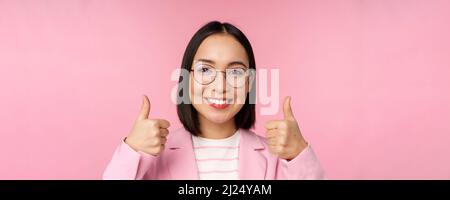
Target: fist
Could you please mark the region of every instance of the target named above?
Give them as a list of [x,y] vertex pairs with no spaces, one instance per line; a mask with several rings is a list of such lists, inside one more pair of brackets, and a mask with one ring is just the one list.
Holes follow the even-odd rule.
[[294,158],[307,147],[307,143],[304,139],[301,133],[297,122],[293,114],[290,103],[291,99],[290,97],[286,97],[284,101],[283,111],[284,113],[284,120],[273,120],[269,121],[265,124],[267,140],[269,147],[270,152],[275,155],[283,159],[290,160]]
[[127,144],[136,151],[140,151],[156,156],[160,154],[164,149],[165,144],[167,140],[167,136],[169,133],[168,129],[170,124],[167,120],[161,119],[149,119],[150,107],[151,107],[149,99],[144,94],[142,101],[142,107],[140,111],[139,115],[131,131],[127,137],[126,136],[125,143]]

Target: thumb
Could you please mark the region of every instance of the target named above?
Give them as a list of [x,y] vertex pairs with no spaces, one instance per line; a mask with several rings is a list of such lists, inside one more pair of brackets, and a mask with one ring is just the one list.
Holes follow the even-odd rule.
[[284,118],[287,120],[295,120],[294,113],[293,115],[292,109],[290,104],[291,100],[291,98],[292,97],[289,96],[285,97],[284,104],[284,110],[283,108],[284,114]]
[[145,95],[143,95],[142,98],[142,105],[138,118],[138,120],[143,120],[148,118],[150,111],[150,106],[151,108],[150,102],[147,96]]

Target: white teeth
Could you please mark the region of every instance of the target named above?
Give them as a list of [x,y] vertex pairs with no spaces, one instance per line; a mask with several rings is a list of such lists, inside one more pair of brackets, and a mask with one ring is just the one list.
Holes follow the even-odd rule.
[[206,98],[206,99],[209,103],[220,104],[224,104],[228,102],[228,103],[232,101],[229,99],[226,100],[220,99]]

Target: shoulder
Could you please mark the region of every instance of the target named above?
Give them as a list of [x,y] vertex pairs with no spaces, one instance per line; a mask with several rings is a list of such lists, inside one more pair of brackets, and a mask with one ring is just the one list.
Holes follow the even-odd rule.
[[266,137],[262,136],[263,135],[258,134],[255,132],[251,130],[239,129],[241,133],[242,134],[246,134],[248,136],[252,137],[254,139],[262,141],[266,141]]
[[184,146],[191,140],[191,134],[183,127],[172,130],[170,130],[168,135],[167,138],[168,138],[167,141],[166,146],[176,148]]
[[257,134],[255,131],[248,129],[249,130],[245,129],[239,129],[240,132],[244,134],[247,134],[253,137],[257,137],[259,139],[265,139],[265,137],[261,136],[263,135]]
[[247,146],[251,146],[255,148],[256,149],[264,149],[268,147],[267,143],[267,139],[264,137],[255,133],[255,132],[251,130],[239,129],[241,134],[242,142],[243,144]]
[[183,127],[178,127],[173,130],[169,132],[171,133],[174,134],[191,134]]
[[249,152],[258,152],[266,158],[269,163],[277,163],[278,157],[270,153],[269,147],[267,142],[267,138],[250,130],[239,129],[241,130],[241,141],[242,149],[246,149],[247,153],[249,149],[253,150]]

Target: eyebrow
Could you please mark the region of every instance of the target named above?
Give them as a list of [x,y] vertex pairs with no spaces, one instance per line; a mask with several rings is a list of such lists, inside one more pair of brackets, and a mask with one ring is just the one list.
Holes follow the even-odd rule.
[[[239,61],[233,61],[229,63],[228,62],[228,66],[237,65],[242,65],[248,68],[243,62]],[[213,65],[216,64],[214,61],[207,59],[197,59],[196,62],[203,62],[208,63]]]

